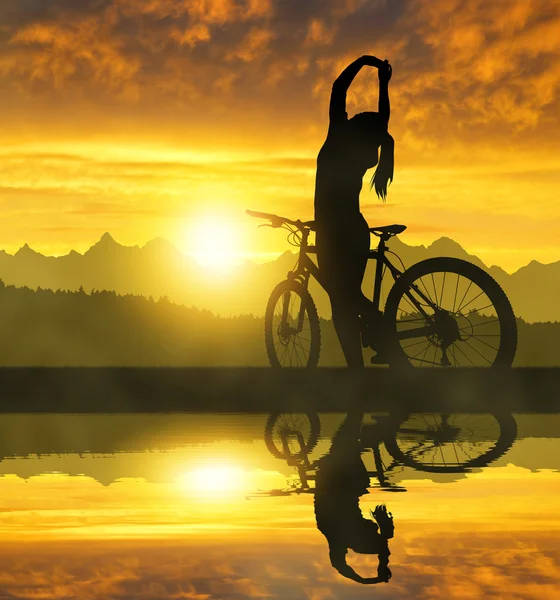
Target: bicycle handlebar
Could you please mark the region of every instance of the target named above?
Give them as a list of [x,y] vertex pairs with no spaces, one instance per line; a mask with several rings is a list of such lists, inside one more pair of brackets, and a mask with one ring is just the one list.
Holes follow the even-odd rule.
[[[287,218],[272,214],[254,211],[247,209],[246,212],[249,216],[259,218],[267,219],[273,222],[272,227],[279,227],[285,223],[299,228],[300,229],[306,228],[314,229],[314,221],[303,222],[299,220],[295,221]],[[278,223],[276,226],[274,222]]]
[[249,216],[258,218],[269,219],[278,219],[279,217],[271,214],[254,211],[247,209],[246,212]]

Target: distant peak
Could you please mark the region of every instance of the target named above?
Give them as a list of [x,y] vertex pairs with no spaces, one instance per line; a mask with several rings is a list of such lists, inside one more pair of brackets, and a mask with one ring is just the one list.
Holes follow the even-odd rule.
[[97,242],[87,251],[96,250],[94,251],[103,250],[109,250],[121,247],[107,231],[101,237],[98,242]]
[[111,244],[116,243],[113,237],[107,232],[105,232],[100,239],[98,243],[102,243],[106,244],[111,243]]
[[431,246],[437,245],[438,246],[445,246],[450,247],[459,248],[462,250],[464,250],[460,244],[451,238],[444,236],[440,238],[439,238],[432,243]]
[[175,246],[169,241],[164,238],[160,237],[156,237],[148,241],[143,247],[144,248],[148,247],[149,248],[164,248],[168,249],[170,248],[175,249]]
[[38,254],[37,252],[31,249],[28,243],[25,243],[16,253],[16,255],[27,255],[31,254],[34,255]]
[[116,243],[111,233],[105,232],[99,239],[86,253],[87,254],[91,252],[96,253],[100,251],[103,252],[110,252],[117,249],[122,247],[117,241]]

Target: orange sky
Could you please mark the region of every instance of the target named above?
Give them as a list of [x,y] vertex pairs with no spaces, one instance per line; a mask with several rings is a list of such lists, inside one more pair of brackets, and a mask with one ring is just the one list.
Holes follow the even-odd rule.
[[[287,247],[282,234],[255,228],[242,212],[248,207],[299,217],[311,217],[315,158],[326,134],[328,97],[332,81],[348,62],[365,53],[386,57],[393,63],[391,132],[396,142],[396,170],[386,206],[365,188],[362,194],[362,210],[371,223],[403,222],[410,227],[402,239],[409,244],[427,243],[447,234],[489,264],[499,264],[511,271],[535,258],[545,263],[560,260],[560,209],[557,202],[560,179],[558,89],[560,81],[560,6],[556,0],[432,0],[348,0],[296,2],[265,0],[215,0],[180,2],[173,0],[88,0],[78,3],[67,0],[21,0],[0,5],[0,173],[1,247],[13,252],[24,243],[51,255],[86,249],[107,230],[123,244],[141,244],[158,235],[169,239],[186,252],[193,252],[193,233],[205,220],[220,217],[233,232],[232,251],[264,260]],[[349,95],[349,114],[377,107],[376,73],[360,73]]]

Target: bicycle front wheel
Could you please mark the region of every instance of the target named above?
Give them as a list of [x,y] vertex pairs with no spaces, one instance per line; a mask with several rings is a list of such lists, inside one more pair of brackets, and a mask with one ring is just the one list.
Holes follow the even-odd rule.
[[390,337],[393,341],[392,364],[398,365],[409,364],[416,367],[438,366],[475,367],[511,366],[515,355],[517,343],[517,324],[510,302],[498,283],[486,272],[472,263],[455,258],[433,258],[417,263],[403,273],[390,291],[387,301],[385,311]]
[[320,329],[318,313],[312,298],[306,288],[296,281],[286,280],[277,285],[270,296],[265,315],[265,342],[269,360],[273,368],[297,367],[314,368],[318,365],[320,350]]

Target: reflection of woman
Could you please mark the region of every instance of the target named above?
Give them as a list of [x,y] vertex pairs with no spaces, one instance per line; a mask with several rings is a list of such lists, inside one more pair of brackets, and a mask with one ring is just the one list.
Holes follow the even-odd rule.
[[[329,553],[332,566],[343,576],[363,584],[372,584],[388,581],[392,575],[388,567],[390,553],[387,540],[393,537],[393,523],[391,514],[387,512],[384,505],[378,505],[371,514],[375,521],[363,518],[359,505],[359,497],[368,493],[369,476],[361,458],[360,449],[358,441],[362,419],[362,413],[353,413],[348,415],[334,437],[330,452],[319,461],[316,477],[316,484],[314,500],[317,526],[326,538],[329,545]],[[348,549],[364,554],[375,554],[379,555],[378,576],[369,578],[360,577],[346,562],[346,556]]]
[[[331,302],[333,320],[348,366],[357,367],[363,366],[359,315],[371,310],[368,301],[360,290],[367,261],[370,239],[367,223],[360,212],[359,199],[363,176],[368,169],[378,165],[372,184],[378,196],[385,199],[389,180],[393,178],[393,158],[394,142],[388,131],[390,112],[388,85],[393,71],[389,63],[372,56],[363,56],[348,66],[333,84],[329,113],[330,121],[327,138],[318,155],[315,194],[315,219],[317,230],[317,253],[318,261]],[[362,112],[348,119],[346,111],[346,93],[354,78],[363,66],[377,67],[379,79],[379,112]]]

